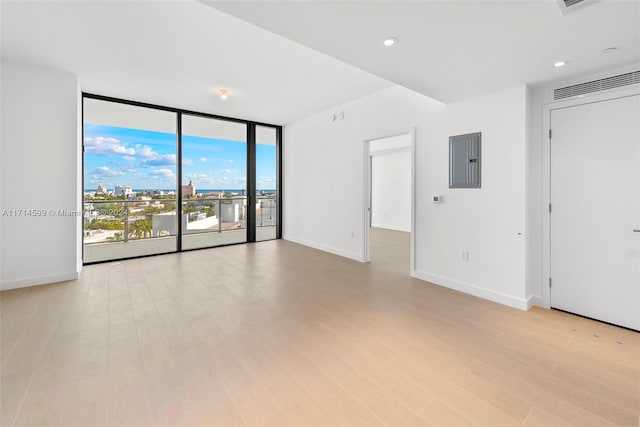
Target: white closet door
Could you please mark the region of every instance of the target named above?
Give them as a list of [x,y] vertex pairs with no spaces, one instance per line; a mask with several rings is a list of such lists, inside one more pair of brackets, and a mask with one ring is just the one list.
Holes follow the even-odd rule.
[[640,228],[640,96],[630,96],[617,99],[552,110],[551,115],[551,194],[552,212],[550,218],[550,269],[552,281],[551,294],[551,306],[560,309],[634,329],[640,330],[640,232],[633,232]]

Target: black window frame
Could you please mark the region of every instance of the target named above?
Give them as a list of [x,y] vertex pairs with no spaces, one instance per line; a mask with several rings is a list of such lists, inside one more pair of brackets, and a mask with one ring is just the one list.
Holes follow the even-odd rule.
[[83,207],[85,202],[84,189],[85,170],[84,129],[84,99],[91,99],[134,106],[176,113],[176,176],[176,209],[182,209],[182,191],[180,191],[182,181],[182,116],[187,115],[231,122],[245,124],[247,133],[247,223],[247,238],[245,242],[232,243],[207,247],[188,249],[182,249],[182,221],[177,220],[176,250],[174,251],[89,262],[84,262],[84,221],[82,221],[82,255],[83,265],[89,265],[177,253],[252,243],[256,243],[256,214],[255,209],[248,209],[256,204],[256,126],[270,127],[276,129],[276,205],[277,209],[276,224],[276,240],[282,238],[282,144],[282,125],[267,123],[177,108],[86,92],[82,92],[81,96],[82,142],[82,199]]

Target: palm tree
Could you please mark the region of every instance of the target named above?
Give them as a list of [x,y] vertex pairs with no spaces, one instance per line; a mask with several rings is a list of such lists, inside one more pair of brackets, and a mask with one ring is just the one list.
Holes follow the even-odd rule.
[[130,225],[129,236],[131,238],[135,238],[139,239],[147,237],[151,237],[152,231],[152,221],[147,219],[141,219],[135,221]]

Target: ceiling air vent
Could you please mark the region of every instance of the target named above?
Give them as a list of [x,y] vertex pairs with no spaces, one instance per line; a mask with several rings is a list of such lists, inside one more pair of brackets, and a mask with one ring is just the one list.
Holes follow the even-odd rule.
[[564,99],[575,96],[587,94],[634,84],[640,83],[640,71],[637,71],[629,73],[583,83],[571,86],[560,88],[554,90],[554,100]]
[[566,14],[587,5],[599,0],[557,0],[559,7],[564,15]]
[[563,0],[565,7],[570,7],[576,4],[580,3],[585,0]]

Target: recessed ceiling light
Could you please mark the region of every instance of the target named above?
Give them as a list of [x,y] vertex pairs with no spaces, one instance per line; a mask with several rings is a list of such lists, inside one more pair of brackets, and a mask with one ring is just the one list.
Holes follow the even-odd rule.
[[383,44],[388,47],[395,45],[398,41],[398,39],[394,37],[388,37],[384,39]]
[[565,66],[566,65],[568,61],[559,61],[555,63],[554,62],[554,67],[558,68],[561,67]]
[[220,89],[219,90],[220,97],[222,100],[226,100],[228,97],[228,89],[222,88]]
[[606,48],[601,51],[604,54],[613,53],[617,51],[619,49],[616,47],[608,47],[610,48]]

